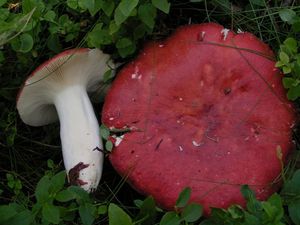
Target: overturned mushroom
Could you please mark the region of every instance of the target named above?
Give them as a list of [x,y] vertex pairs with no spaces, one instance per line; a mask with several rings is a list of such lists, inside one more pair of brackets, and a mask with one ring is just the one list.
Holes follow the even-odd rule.
[[191,200],[203,204],[206,213],[210,213],[210,207],[218,207],[225,208],[232,204],[246,204],[240,192],[241,185],[248,184],[256,192],[258,199],[265,199],[278,188],[278,179],[281,169],[281,163],[276,151],[280,145],[284,161],[292,146],[291,131],[294,121],[294,110],[287,100],[281,82],[281,74],[274,66],[274,56],[270,48],[253,35],[248,32],[237,34],[213,23],[180,27],[170,38],[163,42],[148,44],[138,58],[121,70],[106,97],[101,119],[107,127],[121,128],[126,127],[134,129],[124,135],[121,143],[114,147],[110,159],[115,169],[130,182],[132,186],[141,192],[153,196],[160,206],[169,209],[174,206],[177,196],[183,188],[188,186],[192,188]]
[[88,96],[87,91],[93,91],[101,81],[104,73],[108,70],[109,56],[96,49],[83,49],[70,50],[63,52],[39,66],[29,77],[20,91],[17,100],[17,106],[21,119],[27,124],[33,126],[40,126],[55,122],[59,117],[60,125],[60,132],[64,162],[70,183],[82,186],[86,191],[91,191],[97,187],[102,173],[103,155],[101,151],[102,147],[102,143],[99,134],[99,125],[94,113],[92,105]]

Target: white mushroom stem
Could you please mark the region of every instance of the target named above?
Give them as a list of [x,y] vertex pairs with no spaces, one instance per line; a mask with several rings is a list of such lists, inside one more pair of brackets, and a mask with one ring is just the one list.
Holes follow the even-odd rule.
[[[68,175],[69,181],[74,184],[78,184],[87,191],[91,191],[96,189],[101,177],[103,160],[103,153],[100,151],[103,147],[101,139],[100,139],[98,122],[95,116],[93,108],[84,86],[76,85],[78,86],[71,86],[64,89],[55,95],[54,103],[59,117],[60,125],[60,133],[65,167]],[[86,168],[83,168],[85,164]]]

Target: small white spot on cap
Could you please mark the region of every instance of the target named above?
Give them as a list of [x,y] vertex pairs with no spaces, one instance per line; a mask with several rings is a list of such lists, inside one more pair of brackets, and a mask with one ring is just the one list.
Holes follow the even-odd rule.
[[227,37],[230,30],[226,28],[225,28],[221,30],[221,34],[223,35],[223,40],[225,41]]
[[163,44],[159,44],[160,49],[161,48],[165,46]]
[[183,151],[183,147],[182,146],[178,146],[180,152],[181,151],[182,152]]
[[112,117],[109,118],[110,122],[111,121],[115,119]]
[[116,147],[119,146],[122,141],[124,137],[124,135],[123,135],[119,137],[116,137],[115,145]]
[[205,143],[201,142],[199,143],[194,140],[193,139],[192,143],[195,147],[199,147],[203,145]]

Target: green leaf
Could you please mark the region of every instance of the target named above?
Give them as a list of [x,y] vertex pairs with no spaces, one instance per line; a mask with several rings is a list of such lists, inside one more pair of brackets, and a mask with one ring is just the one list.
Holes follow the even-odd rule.
[[128,17],[129,16],[125,16],[122,12],[119,7],[117,7],[114,14],[114,19],[117,26],[118,24],[118,26],[122,24]]
[[121,1],[117,8],[119,8],[119,9],[122,13],[124,15],[127,17],[129,17],[132,12],[138,4],[139,2],[139,0],[121,0]]
[[183,219],[187,222],[194,222],[198,220],[202,215],[202,213],[203,209],[201,205],[193,203],[191,203],[184,208],[182,212],[181,217]]
[[36,187],[35,194],[35,196],[37,200],[37,202],[44,202],[48,200],[49,198],[49,189],[50,185],[51,185],[49,176],[45,175],[47,176],[42,177],[38,183]]
[[75,196],[76,200],[82,202],[90,202],[91,200],[89,195],[85,190],[80,187],[76,186],[69,186],[67,190],[71,191]]
[[76,10],[78,7],[78,0],[67,0],[67,6],[72,9]]
[[0,208],[0,224],[2,224],[9,219],[15,216],[17,213],[16,209],[11,205],[1,205]]
[[12,46],[14,50],[20,52],[24,53],[28,52],[32,49],[33,45],[33,39],[31,35],[27,33],[23,33],[25,34],[22,34],[18,37],[17,37],[16,41],[12,42]]
[[295,86],[297,87],[292,87],[288,90],[287,97],[288,99],[293,101],[297,99],[299,96],[300,98],[300,86]]
[[292,179],[288,180],[284,185],[281,192],[281,195],[286,196],[300,196],[300,169],[299,169],[297,170],[296,170],[292,177]]
[[293,86],[295,82],[294,78],[289,77],[285,77],[282,79],[283,85],[286,89],[293,87]]
[[107,205],[102,205],[98,207],[97,214],[102,215],[108,214],[107,213],[108,209]]
[[[105,83],[109,83],[115,76],[115,74],[112,69],[110,69],[104,73],[103,78],[103,82]],[[105,138],[108,139],[108,138],[109,137]],[[103,138],[105,139],[104,136]],[[109,130],[108,131],[109,133]]]
[[152,4],[157,8],[167,14],[169,13],[170,7],[170,2],[169,4],[168,0],[152,0]]
[[24,210],[20,212],[12,218],[8,220],[7,220],[5,224],[14,225],[31,225],[33,220],[33,216],[29,210],[28,209],[24,209]]
[[279,55],[280,61],[284,64],[288,64],[289,62],[289,56],[284,52],[280,52]]
[[95,219],[96,207],[94,205],[87,203],[86,204],[80,205],[79,209],[79,213],[81,220],[83,224],[84,225],[92,225]]
[[115,8],[115,4],[114,1],[108,0],[104,2],[102,6],[102,9],[107,16],[111,16]]
[[[104,140],[108,140],[109,136],[110,136],[110,132],[108,128],[103,124],[101,124],[100,128],[100,132],[101,136]],[[110,70],[108,71],[104,74],[104,76],[107,72],[111,71],[110,72],[112,71]]]
[[297,46],[298,48],[297,44],[298,45],[296,40],[293,38],[288,38],[283,42],[285,47],[288,48],[289,52],[293,53],[297,53]]
[[63,190],[59,192],[56,194],[55,199],[60,202],[67,202],[71,200],[75,199],[75,194],[69,190],[67,189],[68,190]]
[[112,38],[109,34],[108,30],[103,28],[103,24],[99,23],[100,24],[96,24],[96,25],[92,31],[88,34],[88,43],[90,47],[101,47],[101,45],[107,45],[112,43]]
[[110,141],[106,141],[105,145],[105,149],[109,152],[111,152],[113,148],[113,143]]
[[135,52],[136,48],[135,44],[128,38],[122,38],[117,41],[116,46],[120,54],[123,58]]
[[183,189],[181,193],[180,193],[175,205],[177,208],[181,208],[186,206],[190,198],[191,194],[191,188],[189,187],[187,187]]
[[291,10],[293,9],[289,9],[285,8],[287,9],[283,9],[279,11],[279,15],[281,19],[285,22],[292,23],[293,20],[296,15],[295,11]]
[[157,212],[155,202],[152,196],[149,196],[141,203],[140,207],[140,211],[136,219],[134,220],[139,221],[139,220],[143,221],[142,225],[151,225],[155,224],[155,221]]
[[180,225],[181,220],[180,219],[178,215],[174,212],[167,212],[162,218],[159,224],[160,225]]
[[55,193],[61,190],[64,186],[66,178],[66,172],[64,171],[62,171],[54,175],[51,179],[51,185],[49,191],[49,192],[54,193]]
[[144,4],[139,7],[138,10],[138,15],[142,22],[146,25],[151,29],[154,27],[156,15],[156,8],[154,8],[152,4],[148,3],[149,4]]
[[296,200],[298,201],[292,202],[292,203],[288,205],[288,209],[289,215],[294,223],[297,225],[300,225],[300,215],[299,211],[300,207],[300,200]]
[[56,17],[56,13],[52,10],[48,10],[50,11],[46,11],[48,12],[45,14],[43,18],[47,21],[52,22],[54,22]]
[[132,219],[130,217],[125,211],[113,203],[111,203],[109,204],[108,213],[109,221],[109,225],[133,225]]
[[59,224],[60,220],[60,215],[59,208],[51,204],[45,203],[43,206],[42,210],[42,214],[43,218],[50,222],[51,223],[55,224]]

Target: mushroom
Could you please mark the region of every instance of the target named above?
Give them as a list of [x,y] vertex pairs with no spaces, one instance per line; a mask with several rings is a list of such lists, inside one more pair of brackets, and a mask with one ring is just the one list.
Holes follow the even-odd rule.
[[98,49],[90,49],[83,48],[64,51],[41,65],[28,77],[20,91],[17,98],[17,108],[21,118],[26,124],[33,126],[41,126],[55,122],[59,117],[60,125],[60,133],[64,163],[70,184],[77,185],[90,192],[96,188],[101,178],[103,161],[102,142],[99,135],[99,125],[87,92],[94,91],[102,80],[103,75],[109,68],[109,55],[104,54]]
[[[240,192],[241,185],[248,184],[255,192],[259,200],[265,199],[278,189],[281,170],[280,160],[284,160],[292,148],[291,128],[295,120],[295,111],[286,98],[281,82],[282,75],[275,67],[275,58],[269,47],[253,35],[247,32],[236,34],[216,23],[182,26],[166,41],[149,43],[134,61],[125,66],[119,73],[112,86],[106,95],[102,113],[102,121],[107,127],[122,128],[127,127],[130,132],[125,133],[121,142],[114,146],[109,158],[115,169],[139,192],[153,196],[161,207],[170,209],[174,206],[179,193],[184,188],[189,186],[192,190],[191,201],[203,204],[206,215],[210,214],[210,207],[225,208],[233,204],[245,205],[245,201]],[[282,151],[282,158],[279,157],[278,148]]]

